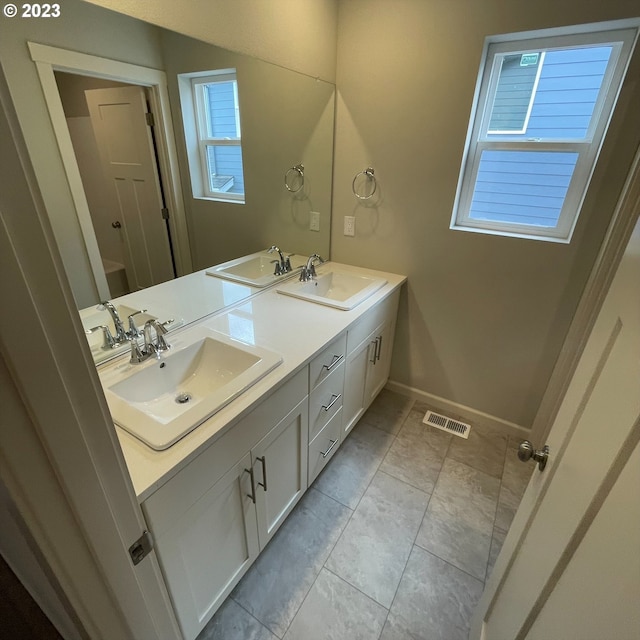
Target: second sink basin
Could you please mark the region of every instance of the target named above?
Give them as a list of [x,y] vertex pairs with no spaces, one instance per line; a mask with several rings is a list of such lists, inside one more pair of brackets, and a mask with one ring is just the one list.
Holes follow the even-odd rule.
[[291,281],[277,288],[278,293],[304,299],[319,304],[345,310],[350,310],[359,304],[387,283],[386,279],[362,275],[333,268],[327,265],[318,269],[318,274],[314,280],[303,282],[296,280]]
[[278,253],[263,253],[253,254],[227,262],[207,270],[207,274],[260,288],[271,284],[297,271],[304,265],[306,260],[303,256],[293,255],[289,257],[292,267],[292,271],[285,274],[275,275],[275,263]]
[[256,346],[243,343],[209,330],[201,330],[193,341],[174,352],[170,352],[159,360],[150,360],[141,365],[131,366],[128,375],[119,375],[119,381],[110,383],[104,378],[105,393],[114,422],[156,450],[165,449],[217,412],[281,363],[282,359],[278,354]]

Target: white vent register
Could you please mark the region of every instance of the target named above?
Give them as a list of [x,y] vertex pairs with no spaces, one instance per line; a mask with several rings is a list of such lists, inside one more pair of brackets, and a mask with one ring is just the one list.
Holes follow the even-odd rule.
[[471,427],[469,424],[463,423],[443,415],[428,410],[423,420],[423,423],[453,434],[466,439],[468,438]]

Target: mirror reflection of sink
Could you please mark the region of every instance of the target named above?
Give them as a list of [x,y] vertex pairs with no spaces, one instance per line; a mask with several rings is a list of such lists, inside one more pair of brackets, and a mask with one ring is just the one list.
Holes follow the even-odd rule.
[[353,309],[376,291],[386,284],[386,279],[362,275],[337,269],[328,265],[318,268],[318,274],[315,279],[308,282],[302,282],[295,280],[288,282],[277,288],[277,292],[327,306],[345,310]]
[[[207,270],[207,274],[260,288],[267,286],[298,272],[306,262],[306,257],[294,254],[290,255],[292,270],[286,274],[275,275],[275,261],[278,257],[277,253],[262,252],[242,257],[216,266]],[[285,257],[290,254],[284,253]]]
[[139,365],[129,367],[125,373],[116,374],[118,381],[109,380],[109,374],[102,378],[106,397],[114,422],[156,450],[166,449],[237,397],[282,362],[280,355],[263,348],[243,343],[213,331],[202,329],[197,332],[197,339],[180,349]]

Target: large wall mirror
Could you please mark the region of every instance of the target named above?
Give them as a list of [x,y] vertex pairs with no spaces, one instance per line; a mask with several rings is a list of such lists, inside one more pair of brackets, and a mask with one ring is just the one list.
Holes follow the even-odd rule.
[[[108,291],[111,297],[218,264],[278,244],[284,251],[307,255],[314,252],[329,256],[335,86],[291,70],[189,38],[86,3],[67,0],[63,16],[44,31],[36,21],[19,21],[16,30],[3,35],[0,53],[51,223],[79,309],[98,304]],[[163,205],[154,214],[159,222],[155,235],[138,231],[134,224],[122,220],[118,201],[133,196],[113,187],[114,177],[105,176],[109,157],[137,153],[131,136],[98,135],[95,120],[111,110],[117,130],[123,102],[140,102],[142,111],[159,102],[150,81],[128,81],[109,71],[94,72],[75,62],[50,64],[50,79],[30,43],[44,43],[81,55],[160,70],[166,75],[164,129],[170,131],[174,140],[164,141],[162,128],[149,131],[153,151],[160,156],[158,194]],[[235,68],[241,124],[245,203],[194,197],[188,165],[188,139],[185,135],[178,76]],[[168,266],[155,276],[137,278],[131,287],[126,276],[132,259],[155,252],[170,256]],[[293,166],[304,166],[304,185],[298,190],[286,189],[285,175]],[[180,183],[171,185],[166,167],[172,165],[173,176],[180,175]],[[85,207],[91,218],[78,221],[78,209]],[[225,302],[213,299],[206,312],[214,311]],[[137,86],[140,97],[120,97]],[[57,95],[53,111],[46,96],[54,91]],[[59,125],[63,119],[67,131],[56,129],[56,108]],[[168,209],[170,223],[163,218],[162,208]]]

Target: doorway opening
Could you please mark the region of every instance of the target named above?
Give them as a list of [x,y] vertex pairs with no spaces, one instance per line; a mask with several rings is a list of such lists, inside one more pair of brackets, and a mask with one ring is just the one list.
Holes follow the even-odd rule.
[[[28,46],[39,75],[69,185],[94,286],[94,293],[85,289],[73,292],[78,307],[83,308],[112,297],[83,180],[58,82],[73,82],[75,76],[94,86],[82,90],[81,95],[86,90],[93,92],[133,92],[134,96],[100,96],[95,109],[100,117],[108,116],[108,126],[118,129],[127,114],[136,110],[144,120],[135,145],[133,138],[118,142],[109,132],[103,144],[97,143],[103,171],[110,183],[112,198],[109,213],[109,224],[116,223],[114,231],[121,234],[123,247],[128,249],[121,261],[106,255],[109,275],[114,281],[114,291],[126,284],[127,289],[135,290],[192,272],[192,260],[173,129],[171,119],[166,75],[163,71],[30,42]],[[137,174],[138,164],[134,149],[145,148],[154,159],[146,176]],[[150,206],[155,199],[152,232],[143,229],[141,205]],[[129,275],[127,255],[133,255],[139,262],[132,268],[133,276]],[[160,255],[165,257],[160,261],[163,267],[150,267]],[[137,244],[136,236],[148,236],[144,245]],[[147,113],[153,113],[153,127],[147,124]],[[130,217],[127,223],[123,211],[128,207]],[[133,148],[135,161],[126,158]],[[92,122],[89,132],[95,137]],[[84,122],[85,130],[90,120]]]
[[87,202],[91,221],[111,299],[176,277],[175,259],[162,183],[163,177],[159,166],[148,89],[139,85],[54,70],[55,78]]

